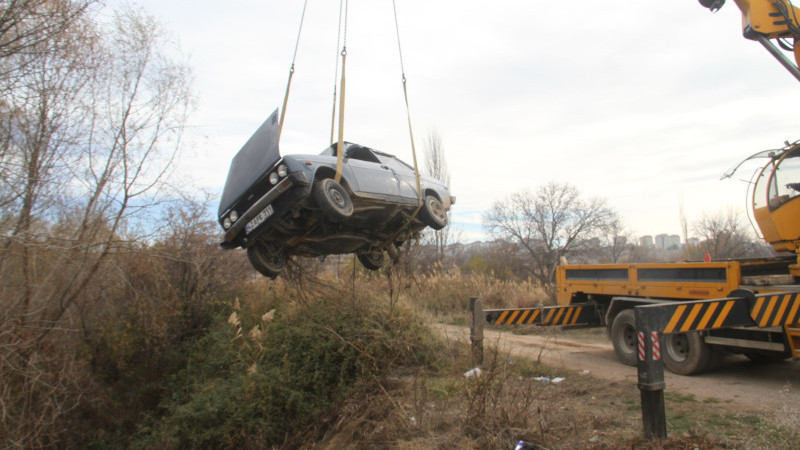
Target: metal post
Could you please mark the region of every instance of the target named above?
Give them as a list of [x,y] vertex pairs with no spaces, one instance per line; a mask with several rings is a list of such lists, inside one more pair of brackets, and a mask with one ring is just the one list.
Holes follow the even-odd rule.
[[470,300],[470,339],[472,346],[473,359],[477,366],[483,364],[483,333],[485,322],[485,314],[483,308],[483,302],[481,298],[473,297]]
[[637,366],[638,374],[638,387],[641,393],[642,420],[645,439],[666,439],[667,435],[664,396],[664,369],[660,354],[660,344],[661,336],[656,325],[656,319],[640,306],[634,309],[638,344],[637,348],[638,358]]

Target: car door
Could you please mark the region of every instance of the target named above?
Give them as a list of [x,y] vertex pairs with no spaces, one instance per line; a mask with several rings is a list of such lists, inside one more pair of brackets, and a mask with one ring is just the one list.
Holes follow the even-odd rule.
[[377,155],[384,165],[390,168],[396,180],[399,195],[406,200],[412,200],[416,202],[418,198],[417,194],[416,177],[412,168],[396,158],[388,155]]
[[355,183],[359,192],[373,196],[399,196],[399,188],[393,172],[389,167],[381,162],[375,154],[365,147],[355,148],[351,147],[346,153],[345,161],[352,171],[355,178]]

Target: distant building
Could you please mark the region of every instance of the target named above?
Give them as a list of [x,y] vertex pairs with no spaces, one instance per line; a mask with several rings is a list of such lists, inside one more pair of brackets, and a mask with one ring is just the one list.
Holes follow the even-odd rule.
[[655,237],[655,248],[663,250],[676,250],[680,249],[680,237],[677,235],[660,234]]
[[654,246],[654,242],[653,237],[649,235],[644,235],[646,236],[641,236],[639,239],[639,245],[643,247],[652,247]]

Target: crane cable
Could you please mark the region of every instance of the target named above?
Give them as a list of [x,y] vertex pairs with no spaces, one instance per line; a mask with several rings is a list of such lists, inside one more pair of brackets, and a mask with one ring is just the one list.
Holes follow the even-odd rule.
[[[334,181],[338,184],[341,179],[343,164],[344,145],[343,138],[345,110],[345,78],[346,58],[347,52],[346,47],[347,27],[348,5],[348,1],[344,0],[344,23],[342,39],[342,48],[341,53],[342,63],[340,87],[339,106],[338,140],[337,149],[337,163]],[[342,22],[342,13],[340,7],[340,25]]]
[[[392,0],[396,30],[399,56],[401,68],[403,90],[404,94],[411,145],[418,198],[418,203],[417,207],[411,215],[407,219],[406,223],[392,235],[384,241],[381,247],[388,248],[393,248],[397,238],[402,232],[408,228],[423,206],[423,194],[421,191],[421,186],[418,163],[416,153],[407,89],[407,80],[405,75],[401,44],[397,11],[396,5],[396,1]],[[395,259],[397,250],[395,248],[395,256],[392,258]],[[390,243],[392,247],[387,247]]]
[[295,69],[295,62],[298,49],[306,11],[308,0],[305,0],[301,16],[300,24],[297,36],[296,43],[290,68],[288,80],[279,122],[278,139],[280,141],[288,101],[292,79]]

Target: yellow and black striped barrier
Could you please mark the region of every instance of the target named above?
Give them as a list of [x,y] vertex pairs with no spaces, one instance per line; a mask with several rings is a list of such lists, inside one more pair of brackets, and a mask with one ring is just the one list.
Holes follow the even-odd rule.
[[656,329],[666,334],[708,330],[739,326],[755,326],[760,328],[790,325],[800,321],[800,296],[798,292],[775,293],[739,296],[720,299],[661,303],[638,307],[649,311],[653,318]]
[[495,325],[545,325],[549,326],[560,325],[565,326],[594,324],[599,326],[600,320],[593,305],[583,304],[583,305],[504,309],[495,309],[485,310],[486,322]]
[[666,334],[726,327],[740,325],[749,322],[749,314],[747,314],[747,305],[736,299],[719,299],[721,300],[699,301],[689,303],[683,302],[678,305],[662,304],[665,316],[669,318],[662,332]]
[[797,292],[793,293],[783,293],[771,295],[757,296],[751,312],[751,319],[760,327],[765,327],[787,325],[798,323],[798,309],[800,306],[800,299]]

